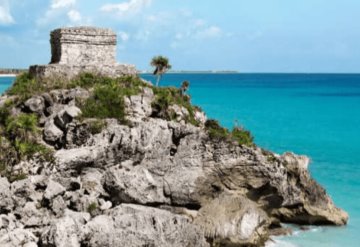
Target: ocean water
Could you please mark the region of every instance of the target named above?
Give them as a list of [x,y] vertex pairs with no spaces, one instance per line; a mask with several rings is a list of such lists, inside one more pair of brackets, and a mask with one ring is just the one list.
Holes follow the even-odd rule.
[[[208,117],[218,119],[226,127],[231,128],[236,121],[252,132],[258,145],[278,153],[289,151],[307,155],[311,158],[312,162],[309,168],[313,177],[324,186],[336,204],[347,211],[350,216],[349,224],[345,227],[313,227],[308,231],[302,231],[294,227],[294,236],[276,238],[268,245],[282,247],[287,246],[308,247],[317,246],[322,247],[359,246],[360,236],[360,75],[354,74],[165,74],[160,82],[161,86],[169,85],[178,86],[185,80],[190,81],[190,93],[192,97],[192,102],[200,107],[207,113]],[[0,78],[0,93],[11,84],[12,78]],[[151,75],[144,73],[143,78],[154,82],[155,78]]]
[[0,94],[2,93],[10,86],[14,79],[14,77],[0,77]]

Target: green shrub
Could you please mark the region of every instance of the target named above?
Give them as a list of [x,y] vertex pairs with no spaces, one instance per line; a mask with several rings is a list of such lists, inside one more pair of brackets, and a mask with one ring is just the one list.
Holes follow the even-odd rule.
[[141,91],[141,87],[145,86],[144,82],[142,82],[140,78],[133,76],[127,76],[114,79],[107,78],[103,77],[99,79],[95,84],[92,96],[80,104],[81,109],[83,114],[82,115],[83,118],[96,118],[100,119],[113,118],[117,119],[120,123],[127,123],[126,118],[124,97],[139,94]]
[[189,113],[189,115],[186,120],[186,122],[197,126],[199,125],[195,118],[195,113],[196,107],[191,105],[190,97],[182,94],[180,89],[172,87],[154,87],[153,90],[155,95],[155,99],[152,103],[152,107],[157,117],[163,118],[167,120],[173,120],[177,116],[172,112],[168,110],[171,105],[177,105],[186,108]]
[[28,114],[22,113],[15,117],[8,117],[6,123],[6,131],[8,135],[21,138],[25,138],[29,136],[29,134],[36,134],[38,131],[37,125],[38,123],[38,117],[34,114]]
[[80,74],[72,80],[67,84],[67,88],[73,88],[78,87],[85,88],[85,89],[93,87],[96,85],[101,84],[103,85],[110,84],[113,79],[112,79],[108,77],[98,75],[91,73],[86,72]]
[[231,133],[232,139],[238,142],[240,146],[241,145],[244,145],[249,146],[253,145],[253,138],[250,132],[246,130],[242,129],[244,128],[234,127]]
[[97,119],[93,121],[89,121],[88,124],[90,133],[93,135],[101,133],[101,132],[106,126],[106,122],[103,120],[102,120]]
[[23,101],[31,97],[54,89],[58,89],[65,88],[69,81],[61,77],[52,77],[45,80],[35,79],[27,72],[19,75],[12,86],[7,92],[8,95],[15,95],[19,97]]
[[87,212],[91,214],[94,213],[94,212],[98,207],[97,203],[94,202],[90,204],[87,209]]
[[[0,162],[2,169],[2,175],[6,176],[10,178],[12,176],[11,171],[11,167],[22,160],[26,160],[33,157],[35,154],[39,154],[38,158],[47,161],[52,161],[53,157],[53,154],[51,150],[37,142],[39,131],[37,126],[38,124],[38,117],[34,114],[28,114],[22,113],[16,116],[10,116],[7,114],[2,114],[6,116],[5,121],[0,121],[0,132],[1,136],[0,141],[0,147],[2,151],[0,154]],[[0,112],[6,112],[1,107]]]
[[71,80],[61,76],[57,77],[55,76],[44,79],[36,79],[32,77],[29,73],[24,73],[18,76],[15,81],[13,85],[7,92],[8,95],[16,95],[23,101],[33,96],[56,89],[70,88],[81,87],[87,89],[94,87],[98,85],[107,85],[116,84],[128,90],[128,94],[132,90],[141,86],[148,86],[137,76],[123,76],[115,79],[108,77],[85,72],[78,75],[78,76]]
[[207,130],[210,138],[213,139],[224,140],[228,140],[230,136],[230,135],[229,131],[225,128],[221,127],[218,121],[216,120],[210,119],[205,122],[205,127]]
[[95,87],[92,97],[88,98],[85,102],[81,107],[82,112],[82,116],[86,118],[99,118],[97,119],[113,118],[117,119],[121,122],[125,122],[125,107],[124,96],[122,91],[120,87],[112,85],[99,85]]
[[0,107],[0,127],[1,125],[3,126],[5,125],[7,120],[10,115],[9,109],[6,107]]
[[210,119],[206,121],[205,126],[206,129],[210,138],[212,139],[224,141],[234,141],[236,142],[240,145],[252,146],[254,145],[253,140],[253,138],[250,132],[241,128],[235,126],[231,132],[227,129],[221,126],[217,120]]
[[25,173],[19,173],[21,174],[13,175],[9,175],[7,176],[9,181],[12,183],[13,182],[22,180],[27,179],[28,175]]
[[22,98],[26,98],[30,97],[42,87],[35,79],[31,77],[29,73],[23,73],[18,76],[17,77],[14,83],[11,88],[7,91],[7,94],[12,95],[16,95]]

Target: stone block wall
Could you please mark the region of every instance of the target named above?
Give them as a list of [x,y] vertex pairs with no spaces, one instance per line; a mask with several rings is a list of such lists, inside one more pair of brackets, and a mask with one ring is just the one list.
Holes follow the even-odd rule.
[[105,29],[86,27],[76,27],[74,28],[65,28],[57,29],[51,32],[51,47],[52,53],[51,64],[65,64],[69,65],[74,64],[88,65],[93,64],[116,64],[116,34],[109,29]]
[[71,79],[80,73],[89,72],[111,77],[117,77],[125,75],[134,75],[138,73],[134,65],[118,64],[116,61],[116,50],[117,38],[115,33],[109,29],[90,27],[72,27],[70,28],[62,28],[52,31],[50,35],[51,50],[52,54],[50,65],[32,65],[29,70],[30,74],[38,78],[55,77],[59,77]]

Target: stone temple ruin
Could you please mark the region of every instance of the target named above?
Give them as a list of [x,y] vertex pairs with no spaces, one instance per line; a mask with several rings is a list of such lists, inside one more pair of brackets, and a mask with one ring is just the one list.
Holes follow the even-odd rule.
[[116,35],[112,30],[108,29],[89,27],[73,27],[69,28],[63,28],[57,29],[51,32],[51,37],[50,41],[51,45],[51,51],[52,55],[50,64],[46,65],[36,65],[30,66],[29,73],[37,78],[44,78],[53,76],[71,78],[82,72],[90,72],[112,77],[116,77],[124,75],[133,75],[137,73],[135,66],[131,65],[119,64],[116,61],[116,49],[117,39]]

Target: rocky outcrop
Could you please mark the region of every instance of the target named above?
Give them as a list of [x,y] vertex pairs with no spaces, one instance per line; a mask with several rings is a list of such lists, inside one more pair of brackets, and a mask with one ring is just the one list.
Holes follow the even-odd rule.
[[71,79],[80,73],[87,72],[95,73],[111,77],[116,77],[126,75],[135,75],[137,72],[135,67],[131,65],[119,64],[116,61],[116,34],[109,29],[96,28],[92,27],[75,27],[71,28],[63,28],[57,29],[51,32],[50,39],[52,55],[50,65],[36,65],[30,66],[29,73],[36,78],[42,78]]
[[[172,121],[152,117],[151,104],[155,96],[150,86],[143,89],[140,94],[125,99],[126,109],[129,125],[121,125],[115,120],[108,119],[106,127],[98,134],[91,134],[87,126],[76,118],[80,112],[75,99],[86,99],[92,93],[82,89],[56,90],[28,99],[17,111],[33,112],[41,116],[43,140],[55,149],[55,163],[30,161],[21,165],[28,175],[26,179],[11,183],[5,178],[0,178],[0,211],[2,219],[0,243],[10,246],[17,246],[19,239],[30,246],[220,246],[261,246],[269,236],[269,228],[279,227],[280,222],[303,224],[327,224],[342,225],[347,223],[347,214],[335,206],[322,187],[311,178],[307,169],[309,161],[307,157],[288,153],[278,155],[256,147],[243,146],[226,141],[215,141],[210,138],[205,128],[185,123],[182,118],[176,118]],[[185,112],[180,108],[172,107],[180,116]]]

